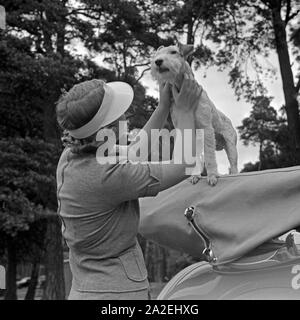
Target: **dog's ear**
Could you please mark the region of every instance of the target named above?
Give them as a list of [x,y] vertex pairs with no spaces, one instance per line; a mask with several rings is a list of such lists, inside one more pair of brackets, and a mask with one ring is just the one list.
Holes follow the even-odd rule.
[[194,46],[192,45],[186,45],[179,42],[178,43],[178,47],[180,52],[185,59],[190,55],[192,54],[194,50]]

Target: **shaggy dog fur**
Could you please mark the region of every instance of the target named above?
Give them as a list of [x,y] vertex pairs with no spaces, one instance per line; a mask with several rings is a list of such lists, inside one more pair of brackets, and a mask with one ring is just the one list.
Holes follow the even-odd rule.
[[[238,155],[236,146],[237,142],[237,135],[235,130],[232,125],[231,121],[220,111],[219,111],[208,97],[207,93],[203,90],[200,98],[198,107],[195,112],[195,127],[199,129],[204,129],[204,160],[207,173],[208,183],[213,186],[217,183],[218,172],[216,158],[215,150],[220,150],[225,149],[230,165],[230,174],[238,173],[237,164]],[[157,51],[151,62],[151,75],[160,83],[168,82],[179,90],[181,87],[183,79],[183,73],[186,72],[194,78],[192,70],[186,60],[189,55],[193,52],[193,46],[189,45],[183,45],[179,43],[178,46],[160,47]],[[172,120],[175,127],[177,122],[176,115],[171,109]],[[192,180],[194,184],[199,180],[199,176],[194,176]]]

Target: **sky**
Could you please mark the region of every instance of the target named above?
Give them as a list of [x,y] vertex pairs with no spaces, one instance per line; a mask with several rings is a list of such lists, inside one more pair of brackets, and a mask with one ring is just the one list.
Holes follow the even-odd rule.
[[[234,94],[234,91],[228,83],[229,82],[228,71],[219,72],[215,66],[208,69],[201,68],[194,73],[197,81],[206,91],[209,97],[218,109],[224,113],[232,122],[235,128],[241,124],[243,119],[248,116],[253,106],[242,99],[238,101]],[[272,79],[265,79],[264,83],[268,90],[268,95],[273,96],[274,98],[271,104],[275,109],[279,110],[284,103],[282,84],[280,76],[280,72],[277,57],[275,54],[268,57],[268,63],[272,65],[276,70],[276,78]],[[239,158],[238,163],[239,171],[243,168],[245,163],[252,162],[256,162],[258,159],[258,146],[244,146],[242,142],[239,140],[237,145]],[[155,81],[151,78],[150,72],[147,72],[141,82],[147,87],[147,94],[158,97],[158,86]],[[229,164],[224,150],[216,152],[219,173],[224,174],[228,174]]]

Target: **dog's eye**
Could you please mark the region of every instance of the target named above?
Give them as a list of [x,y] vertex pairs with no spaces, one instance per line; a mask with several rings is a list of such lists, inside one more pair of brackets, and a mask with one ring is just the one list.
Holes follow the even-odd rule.
[[171,54],[177,54],[178,52],[174,50],[175,51],[171,51]]

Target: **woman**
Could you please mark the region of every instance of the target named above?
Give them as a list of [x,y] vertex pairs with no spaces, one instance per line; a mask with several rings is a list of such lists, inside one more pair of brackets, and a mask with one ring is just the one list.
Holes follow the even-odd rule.
[[[106,84],[100,80],[91,80],[76,85],[67,93],[62,96],[57,105],[57,121],[64,131],[63,140],[66,146],[59,161],[57,171],[57,182],[58,212],[62,220],[63,235],[69,248],[70,263],[73,279],[69,299],[110,299],[149,299],[149,285],[142,252],[136,238],[139,224],[139,197],[154,196],[159,192],[178,183],[186,178],[185,171],[188,164],[184,164],[140,163],[123,162],[100,164],[96,158],[96,151],[102,142],[95,140],[99,130],[111,128],[117,133],[119,120],[124,120],[124,114],[132,102],[133,92],[130,86],[122,82],[114,82]],[[200,90],[196,82],[185,75],[181,92],[174,90],[175,112],[179,113],[178,129],[194,128],[193,111],[200,94]],[[160,100],[159,105],[143,129],[147,134],[140,138],[150,137],[151,129],[159,129],[163,127],[169,113],[172,93],[168,84],[160,87]],[[134,148],[134,143],[128,146],[128,156],[130,161]],[[179,148],[179,138],[175,140],[175,149]]]

